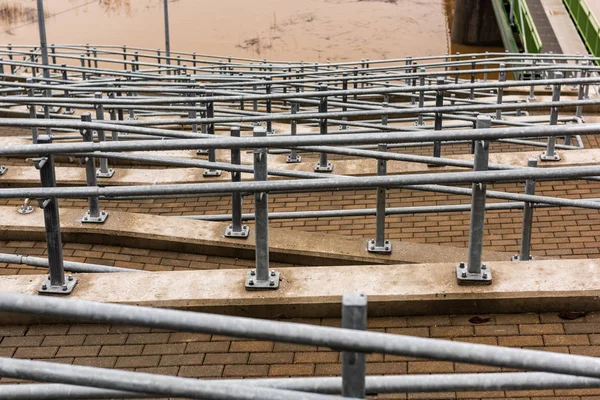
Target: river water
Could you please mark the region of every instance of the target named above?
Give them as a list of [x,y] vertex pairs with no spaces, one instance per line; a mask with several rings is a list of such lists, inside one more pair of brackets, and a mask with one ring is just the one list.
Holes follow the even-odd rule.
[[[338,61],[362,59],[376,59],[434,55],[459,52],[478,52],[499,49],[456,45],[451,42],[449,33],[455,0],[193,0],[169,0],[171,50],[221,55],[296,61]],[[151,48],[164,48],[163,0],[45,0],[47,34],[49,43],[125,44]],[[36,0],[0,0],[0,43],[35,44],[39,42],[36,20]]]

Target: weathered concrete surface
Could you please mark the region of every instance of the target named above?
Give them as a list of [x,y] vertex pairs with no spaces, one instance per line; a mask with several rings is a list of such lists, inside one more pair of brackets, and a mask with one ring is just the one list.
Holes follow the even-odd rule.
[[[231,180],[231,174],[225,171],[218,177],[204,177],[202,168],[169,168],[161,169],[121,168],[117,165],[115,175],[110,179],[99,178],[99,184],[106,186],[142,185],[215,182],[227,182]],[[576,151],[564,151],[558,150],[561,156],[561,161],[555,162],[545,162],[540,160],[539,167],[573,166],[596,165],[600,162],[600,149],[584,149]],[[32,166],[10,166],[5,174],[0,177],[0,185],[39,186],[39,171]],[[342,175],[357,176],[368,176],[376,174],[376,159],[362,159],[349,160],[334,160],[334,173]],[[466,169],[458,167],[429,167],[424,163],[393,161],[387,161],[387,174],[393,175],[435,172],[453,172]],[[519,152],[509,153],[492,153],[489,157],[490,163],[503,164],[517,166],[526,166],[529,158],[539,158],[543,148],[538,151]],[[86,185],[85,169],[76,167],[56,167],[57,182],[61,185]],[[308,160],[302,163],[294,164],[286,164],[283,156],[270,157],[269,166],[276,169],[312,172],[315,164]],[[456,160],[473,160],[473,155],[452,155],[445,158]],[[241,180],[253,180],[253,175],[244,173]],[[273,175],[270,179],[282,179]],[[186,157],[185,153],[180,155]]]
[[[188,220],[179,218],[119,212],[111,212],[105,224],[84,224],[80,222],[85,210],[73,209],[60,209],[62,235],[65,241],[73,242],[114,245],[223,256],[246,259],[253,259],[255,238],[253,228],[248,239],[238,239],[224,238],[223,234],[228,223]],[[366,248],[366,240],[360,237],[356,237],[295,231],[283,229],[271,229],[269,235],[270,255],[271,261],[308,265],[386,264],[409,263],[457,262],[466,260],[467,249],[426,244],[392,241],[393,251],[390,255],[367,253]],[[0,240],[45,240],[44,231],[43,213],[38,211],[27,215],[19,215],[13,207],[0,207]],[[500,252],[484,252],[485,260],[508,260],[512,254]]]
[[[439,314],[489,313],[591,310],[600,310],[600,263],[596,260],[550,260],[530,262],[501,262],[489,263],[494,279],[490,286],[458,286],[455,276],[455,264],[381,265],[299,268],[283,268],[279,270],[282,276],[279,289],[274,291],[246,291],[243,284],[246,270],[181,271],[175,272],[100,274],[78,274],[79,283],[70,298],[124,304],[268,317],[326,317],[339,316],[341,296],[348,292],[363,292],[369,296],[369,316],[393,316]],[[0,276],[0,284],[4,292],[35,294],[44,276]],[[0,323],[13,322],[0,318]]]
[[[539,0],[550,24],[562,53],[567,54],[588,54],[587,49],[576,28],[562,0]],[[543,51],[546,52],[553,49],[548,49],[544,46]]]

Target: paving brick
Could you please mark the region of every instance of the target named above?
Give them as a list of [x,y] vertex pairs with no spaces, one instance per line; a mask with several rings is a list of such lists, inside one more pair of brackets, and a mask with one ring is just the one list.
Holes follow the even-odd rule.
[[212,335],[208,334],[197,333],[179,332],[174,332],[170,334],[168,342],[173,343],[177,343],[182,342],[184,343],[191,342],[210,341]]
[[[580,345],[590,345],[590,340],[587,335],[543,335],[544,344],[547,346],[557,346]],[[591,344],[596,344],[598,343],[593,343],[593,339]]]
[[538,335],[539,336],[503,336],[498,338],[499,344],[501,346],[523,347],[526,346],[543,346],[543,341],[542,336]]
[[99,355],[102,356],[120,356],[137,355],[141,355],[144,345],[124,345],[120,346],[106,345],[101,348]]
[[457,336],[472,336],[474,331],[472,326],[432,326],[430,329],[430,335],[433,339],[433,337],[444,337],[449,338]]
[[163,354],[161,355],[170,354],[180,354],[184,352],[186,345],[185,343],[172,343],[170,344],[151,344],[145,345],[143,350],[142,355],[148,355]]
[[312,364],[273,364],[269,366],[269,376],[288,376],[292,377],[297,376],[306,376],[313,375],[315,366]]
[[340,356],[338,352],[296,352],[294,358],[294,363],[330,363],[337,362]]
[[225,365],[223,373],[223,377],[263,377],[268,375],[270,365]]
[[88,345],[115,345],[124,344],[127,338],[127,334],[104,334],[98,335],[92,334],[94,335],[89,335],[85,336],[85,339],[83,344]]
[[231,364],[247,364],[249,355],[247,353],[210,353],[205,355],[204,363],[205,365],[216,364],[224,364],[222,365]]
[[25,336],[21,337],[14,336],[10,337],[4,337],[0,343],[0,347],[15,347],[40,346],[44,338],[43,336]]
[[97,356],[100,350],[101,346],[97,345],[98,346],[66,346],[60,347],[56,357],[90,357]]
[[269,341],[235,341],[230,344],[229,352],[264,352],[273,350],[274,343]]
[[160,356],[119,356],[115,368],[127,368],[150,367],[154,367],[158,366],[160,360]]
[[73,364],[102,368],[113,368],[117,360],[117,357],[76,357],[73,362]]
[[570,334],[598,333],[600,333],[600,323],[584,323],[580,324],[564,324],[565,333]]
[[163,343],[167,343],[169,339],[170,333],[144,333],[140,334],[132,333],[127,338],[126,344],[148,344]]
[[58,350],[58,347],[19,347],[14,354],[15,359],[16,358],[41,359],[52,358],[55,356]]
[[221,377],[224,367],[223,365],[203,365],[201,366],[184,366],[180,367],[179,372],[179,376],[194,378]]
[[85,339],[85,335],[65,335],[61,336],[45,336],[42,342],[41,346],[75,346],[82,345]]
[[560,334],[564,333],[563,324],[542,324],[536,323],[538,324],[525,324],[519,325],[520,334],[523,335],[553,334]]
[[436,361],[414,361],[412,362],[408,362],[408,374],[420,374],[443,373],[452,373],[454,370],[454,362]]
[[250,353],[249,357],[248,364],[289,364],[293,363],[294,359],[294,352],[269,352],[267,353]]
[[214,353],[227,352],[230,346],[230,342],[191,342],[187,344],[185,351],[187,353]]
[[160,366],[169,366],[192,365],[202,365],[204,360],[204,354],[173,354],[171,355],[162,355],[160,362]]

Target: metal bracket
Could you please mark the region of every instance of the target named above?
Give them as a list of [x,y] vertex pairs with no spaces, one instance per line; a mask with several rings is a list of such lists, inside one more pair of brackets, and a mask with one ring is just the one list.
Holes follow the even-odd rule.
[[385,240],[383,246],[376,246],[376,242],[373,238],[373,240],[369,240],[368,243],[367,251],[371,253],[388,253],[388,254],[392,252],[392,248],[391,244],[389,240]]
[[197,149],[196,152],[197,155],[204,155],[208,154],[208,149]]
[[0,166],[0,175],[3,175],[8,169],[8,167],[4,166]]
[[106,173],[104,173],[98,168],[96,171],[96,177],[103,178],[111,178],[114,174],[115,173],[114,169],[110,168],[108,170]]
[[270,275],[269,280],[264,281],[260,281],[256,279],[256,270],[252,270],[247,273],[245,281],[245,286],[246,290],[273,290],[279,288],[280,272],[274,270],[270,270]]
[[242,225],[242,227],[241,231],[234,231],[233,229],[233,225],[229,225],[226,229],[225,233],[224,234],[225,237],[234,238],[246,238],[248,237],[250,232],[250,228],[246,225]]
[[270,132],[269,130],[267,133],[267,135],[275,135],[276,133],[276,129],[274,128],[272,128]]
[[49,109],[49,113],[58,113],[60,111],[61,107],[59,106],[50,106]]
[[66,108],[63,112],[63,114],[67,115],[71,115],[74,114],[74,110],[70,108]]
[[552,156],[548,156],[546,152],[547,151],[543,151],[540,156],[540,159],[543,161],[560,161],[561,159],[558,153],[554,153],[554,155]]
[[294,158],[293,158],[289,155],[287,155],[286,159],[286,163],[300,163],[302,158],[298,155]]
[[480,273],[469,273],[467,267],[466,263],[460,262],[456,267],[456,272],[457,280],[459,285],[488,285],[492,283],[492,275],[490,271],[485,264],[482,264]]
[[[518,254],[511,257],[511,261],[516,262],[521,261],[520,259],[520,255]],[[533,261],[534,259],[534,257],[530,255],[528,261]]]
[[47,275],[38,290],[38,293],[43,294],[61,294],[66,295],[70,294],[73,290],[77,283],[77,279],[73,276],[69,275],[65,281],[65,284],[61,286],[59,285],[51,285],[50,279],[50,275]]
[[314,171],[317,172],[332,172],[333,170],[333,165],[332,163],[328,161],[326,166],[321,166],[320,162],[317,162],[314,168]]
[[206,177],[217,177],[221,176],[222,172],[221,170],[212,169],[208,169],[203,172],[203,176]]
[[89,209],[84,215],[81,221],[83,223],[104,223],[106,219],[107,219],[109,214],[105,211],[101,211],[98,217],[93,217],[89,214]]

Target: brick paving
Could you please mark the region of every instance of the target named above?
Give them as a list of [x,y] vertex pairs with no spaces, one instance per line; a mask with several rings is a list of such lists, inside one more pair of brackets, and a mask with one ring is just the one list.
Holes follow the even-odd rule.
[[[0,357],[13,357],[198,378],[229,378],[311,376],[335,376],[341,373],[340,354],[325,348],[236,339],[217,335],[195,334],[135,327],[74,324],[70,325],[0,325]],[[573,320],[562,319],[557,313],[505,314],[491,315],[433,316],[369,318],[369,329],[382,332],[592,356],[600,356],[600,313],[592,313]],[[564,208],[560,210],[536,209],[532,245],[533,255],[561,258],[597,258],[600,253],[598,221],[600,217],[596,210]],[[64,243],[64,258],[69,260],[157,271],[196,269],[250,268],[254,261],[222,257],[112,246]],[[417,242],[466,247],[468,239],[469,214],[465,212],[393,216],[387,218],[388,238]],[[219,214],[231,212],[229,195],[196,198],[102,201],[101,205],[104,209],[162,215]],[[270,211],[298,211],[375,207],[375,190],[309,193],[305,194],[275,194],[270,196]],[[499,368],[374,354],[367,355],[367,373],[372,375],[483,372],[503,371]],[[377,399],[465,398],[474,399],[515,398],[524,399],[562,398],[569,399],[598,399],[600,389],[558,390],[378,395]],[[306,231],[330,231],[336,234],[374,237],[375,217],[273,220],[269,226]],[[521,211],[486,212],[485,249],[517,253],[520,237]],[[388,205],[394,207],[470,203],[470,198],[402,189],[388,191]],[[537,194],[576,198],[600,197],[600,183],[581,181],[537,183]],[[41,256],[46,254],[44,242],[0,240],[1,252]],[[42,273],[42,269],[0,263],[0,274],[19,274]],[[522,183],[488,185],[490,189],[522,193]],[[293,321],[339,327],[340,319],[304,319]],[[527,150],[532,148],[506,144],[492,144],[492,152]],[[469,150],[468,144],[443,147],[442,154],[466,154]],[[60,200],[61,207],[86,208],[86,202],[81,200]],[[586,148],[600,148],[594,136],[583,137]],[[5,165],[28,165],[23,159],[0,160]],[[244,212],[252,212],[252,197],[247,195],[244,204]],[[412,154],[430,154],[430,148],[409,148]],[[19,205],[17,200],[0,200],[0,205]],[[1,134],[28,134],[26,130],[12,130]],[[1,383],[16,382],[11,379],[1,378]],[[315,155],[306,154],[307,163]],[[289,265],[273,263],[275,267]],[[331,156],[332,160],[346,157]]]
[[[177,332],[140,327],[77,324],[73,325],[0,325],[0,356],[41,360],[71,364],[121,369],[195,378],[236,378],[314,376],[337,376],[341,374],[340,353],[321,347],[239,339],[218,335]],[[530,349],[591,356],[600,356],[600,313],[592,313],[573,320],[562,319],[568,317],[555,313],[531,313],[525,314],[468,315],[452,316],[447,315],[369,318],[368,330],[388,333]],[[442,361],[423,360],[410,357],[370,354],[366,357],[368,375],[500,372],[508,369]],[[554,397],[577,399],[598,399],[600,389],[578,389],[572,390],[503,391],[485,392],[378,395],[376,399],[437,398],[447,399],[464,398],[482,399],[505,398],[532,399]],[[327,326],[340,326],[340,319],[295,319],[287,321]],[[21,382],[10,378],[0,378],[1,383]]]

